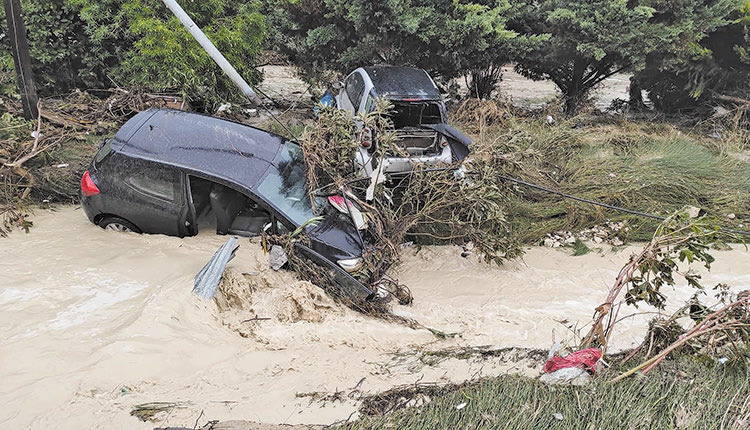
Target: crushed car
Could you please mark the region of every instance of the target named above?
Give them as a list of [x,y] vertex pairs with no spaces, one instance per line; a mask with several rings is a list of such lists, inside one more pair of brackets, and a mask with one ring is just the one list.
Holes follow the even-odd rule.
[[469,153],[470,139],[447,124],[448,120],[445,103],[437,86],[425,70],[416,68],[391,66],[369,66],[359,68],[350,73],[343,82],[337,82],[323,97],[319,103],[347,111],[352,117],[374,111],[376,98],[386,98],[393,106],[391,118],[396,136],[396,143],[406,152],[407,157],[390,154],[381,161],[373,158],[378,143],[370,130],[358,123],[360,146],[355,156],[355,165],[360,176],[368,176],[383,163],[380,171],[387,174],[411,171],[415,162],[430,165],[447,165],[456,160],[463,160]]
[[180,237],[196,235],[201,228],[214,228],[219,235],[257,236],[263,233],[281,235],[303,228],[310,244],[294,243],[295,250],[330,272],[337,285],[348,295],[360,299],[373,299],[374,292],[349,274],[360,268],[366,246],[352,218],[333,207],[326,199],[311,200],[306,183],[306,167],[300,147],[294,142],[273,133],[242,124],[204,115],[168,109],[153,109],[134,115],[111,139],[105,140],[81,179],[80,199],[84,212],[92,223],[109,230],[171,235]]

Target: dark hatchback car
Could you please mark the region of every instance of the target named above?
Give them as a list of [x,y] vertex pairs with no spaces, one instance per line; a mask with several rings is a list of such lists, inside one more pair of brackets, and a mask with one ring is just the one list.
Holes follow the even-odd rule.
[[[264,230],[274,234],[283,234],[305,225],[311,246],[295,245],[304,256],[329,269],[337,284],[349,294],[362,298],[371,298],[374,293],[347,273],[358,270],[365,245],[351,218],[333,208],[323,199],[316,200],[315,211],[306,188],[306,168],[300,147],[282,136],[241,124],[208,116],[167,109],[152,109],[138,114],[128,121],[113,138],[105,141],[81,179],[81,202],[86,215],[95,224],[106,229],[171,235],[180,237],[197,235],[199,227],[215,228],[217,233],[256,237]],[[306,224],[316,216],[322,217],[317,223]]]

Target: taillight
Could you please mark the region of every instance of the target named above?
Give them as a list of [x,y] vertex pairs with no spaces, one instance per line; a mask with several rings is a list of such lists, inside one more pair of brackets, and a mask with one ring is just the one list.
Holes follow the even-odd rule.
[[372,132],[370,128],[368,127],[364,127],[360,133],[360,142],[362,147],[365,148],[370,148],[372,145]]
[[86,171],[82,177],[81,182],[81,186],[82,194],[87,197],[95,195],[100,193],[100,191],[90,176],[89,171]]

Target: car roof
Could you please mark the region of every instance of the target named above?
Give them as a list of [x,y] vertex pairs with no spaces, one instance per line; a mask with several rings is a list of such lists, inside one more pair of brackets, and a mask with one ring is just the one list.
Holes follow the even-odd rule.
[[425,70],[416,68],[395,66],[367,66],[362,68],[367,74],[372,82],[377,96],[383,96],[387,94],[387,97],[393,99],[414,98],[424,100],[437,100],[441,99],[441,94],[428,74]]
[[139,113],[129,120],[114,137],[113,149],[126,155],[150,160],[187,169],[210,176],[223,179],[251,188],[257,184],[271,165],[274,158],[287,139],[273,133],[242,124],[209,116],[170,109],[151,109]]

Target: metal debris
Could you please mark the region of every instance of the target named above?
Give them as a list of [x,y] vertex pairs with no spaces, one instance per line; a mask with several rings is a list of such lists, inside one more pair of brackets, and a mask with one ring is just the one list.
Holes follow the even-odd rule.
[[234,235],[224,244],[220,247],[214,255],[195,277],[193,293],[205,299],[213,299],[224,271],[227,264],[235,255],[236,250],[239,249],[238,238]]

